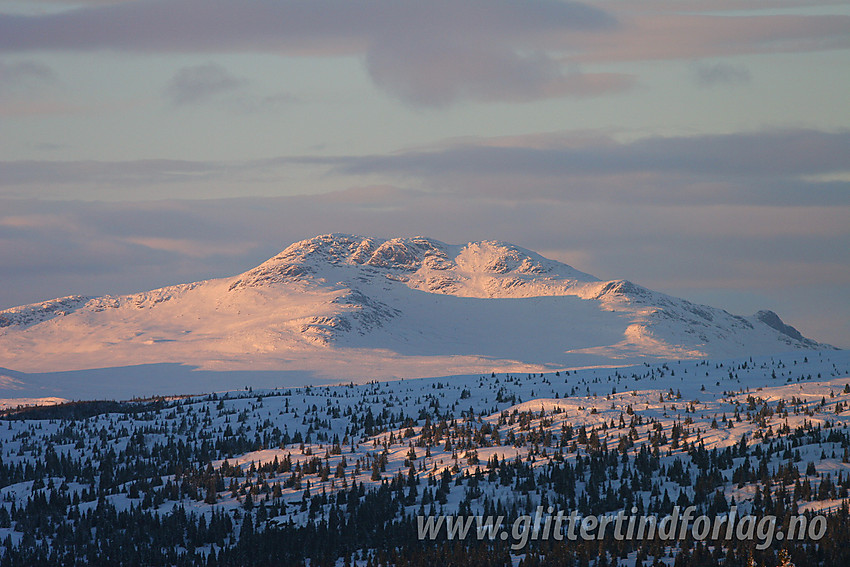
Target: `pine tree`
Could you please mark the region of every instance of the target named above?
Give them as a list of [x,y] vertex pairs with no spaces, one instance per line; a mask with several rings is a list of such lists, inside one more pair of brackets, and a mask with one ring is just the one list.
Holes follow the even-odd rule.
[[786,549],[781,549],[778,555],[779,563],[779,567],[795,567],[795,564],[791,560],[789,553]]

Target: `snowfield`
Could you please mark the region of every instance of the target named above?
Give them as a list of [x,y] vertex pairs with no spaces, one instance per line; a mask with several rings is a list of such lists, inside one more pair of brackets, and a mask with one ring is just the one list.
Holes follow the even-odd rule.
[[625,280],[603,281],[565,265],[508,243],[484,241],[455,246],[424,237],[385,239],[333,234],[298,242],[261,265],[235,277],[178,285],[133,295],[90,298],[75,296],[0,311],[0,366],[6,368],[0,387],[1,397],[126,398],[142,395],[201,393],[223,389],[237,381],[263,387],[498,372],[543,372],[593,366],[618,366],[635,362],[752,356],[804,349],[832,348],[807,339],[769,310],[745,317],[655,292]]
[[[843,351],[803,351],[791,354],[718,360],[682,360],[622,367],[521,374],[504,373],[276,389],[243,389],[206,396],[138,401],[134,404],[68,404],[24,412],[0,428],[0,528],[21,557],[39,557],[37,546],[26,556],[27,545],[41,541],[61,550],[69,544],[62,532],[41,527],[62,518],[70,526],[88,525],[86,518],[108,518],[112,514],[145,514],[186,523],[188,539],[162,557],[173,564],[232,560],[249,545],[293,545],[299,557],[321,562],[330,545],[340,545],[334,564],[378,558],[376,546],[368,537],[349,547],[334,539],[321,548],[310,548],[308,534],[331,521],[362,527],[365,517],[403,527],[420,514],[530,514],[539,505],[596,514],[638,508],[644,513],[668,513],[673,505],[695,505],[700,513],[721,514],[735,505],[741,514],[775,513],[779,510],[838,514],[846,507],[850,485],[850,353]],[[689,542],[672,542],[660,548],[611,548],[617,566],[657,561],[672,566],[675,555],[697,552]],[[769,563],[777,547],[755,556]],[[510,565],[527,556],[525,551],[508,556]],[[806,542],[790,551],[805,558]],[[41,519],[40,498],[52,515]],[[822,553],[840,553],[822,541]],[[732,555],[752,553],[732,545]]]
[[[744,317],[649,290],[626,280],[603,281],[514,245],[494,241],[452,246],[425,237],[385,239],[335,234],[298,242],[263,264],[235,277],[173,286],[134,295],[62,298],[0,311],[0,565],[302,566],[579,565],[588,567],[838,565],[850,563],[850,552],[841,544],[850,537],[850,353],[808,339],[769,310]],[[776,517],[779,528],[789,530],[791,516],[824,514],[823,539],[643,540],[531,541],[516,549],[505,539],[425,540],[417,536],[417,517],[493,515],[502,527],[543,508],[594,516],[633,513],[663,516],[677,507],[713,517]]]

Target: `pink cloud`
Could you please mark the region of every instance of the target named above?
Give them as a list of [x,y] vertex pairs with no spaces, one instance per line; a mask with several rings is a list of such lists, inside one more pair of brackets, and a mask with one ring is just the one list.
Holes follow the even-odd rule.
[[[363,55],[372,81],[391,94],[413,104],[437,106],[465,99],[489,101],[521,101],[564,96],[592,96],[625,90],[635,81],[632,76],[591,71],[584,74],[567,71],[577,64],[665,59],[695,59],[751,53],[796,52],[850,47],[850,15],[735,15],[735,9],[753,9],[742,2],[624,3],[606,2],[592,5],[569,1],[530,0],[520,3],[503,0],[359,0],[267,1],[145,0],[112,4],[92,4],[68,11],[31,16],[0,14],[0,52],[51,51],[216,52],[258,51],[290,56]],[[693,10],[729,10],[731,15],[705,15]],[[773,2],[761,8],[788,5]]]
[[599,32],[594,34],[583,33],[575,46],[582,52],[574,58],[583,62],[633,61],[667,59],[693,59],[754,53],[799,52],[845,48],[850,47],[850,16],[800,16],[778,15],[752,16],[725,16],[678,14],[644,14],[621,18],[623,26],[616,30]]

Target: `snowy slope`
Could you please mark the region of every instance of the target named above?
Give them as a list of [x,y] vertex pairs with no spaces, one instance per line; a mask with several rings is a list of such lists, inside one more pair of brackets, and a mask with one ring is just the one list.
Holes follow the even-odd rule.
[[[82,529],[79,518],[105,510],[107,502],[123,514],[138,512],[166,518],[175,513],[203,516],[207,526],[222,512],[234,521],[215,546],[185,529],[188,552],[198,554],[189,564],[206,564],[205,557],[239,543],[248,517],[257,533],[271,532],[281,526],[326,522],[332,511],[362,525],[382,519],[354,515],[368,504],[367,495],[382,488],[400,504],[381,508],[393,518],[429,514],[506,514],[534,514],[538,505],[565,512],[628,513],[634,503],[644,513],[663,517],[677,503],[713,517],[727,512],[716,503],[736,505],[739,515],[772,513],[768,500],[789,513],[836,512],[847,504],[850,415],[850,356],[849,352],[799,352],[778,356],[692,361],[522,375],[475,375],[363,384],[246,391],[162,401],[141,410],[115,404],[73,417],[72,406],[55,415],[29,413],[0,427],[0,463],[20,472],[4,475],[0,484],[0,514],[14,509],[31,511],[40,497],[52,504],[42,523],[15,520],[0,529],[17,546],[27,541],[50,548],[62,533],[43,526],[68,522],[77,544],[90,539],[108,549],[101,539],[119,530]],[[638,563],[634,554],[607,565],[672,565],[683,541],[675,539],[652,551],[665,557]],[[364,529],[356,544],[369,550],[371,529]],[[79,468],[90,471],[117,470],[122,474],[74,474]],[[844,561],[813,561],[796,565],[846,565]],[[278,546],[304,536],[289,532]],[[569,475],[552,475],[567,464]],[[517,565],[524,549],[511,556]],[[55,497],[57,487],[69,500]],[[180,453],[162,449],[180,445]]]
[[215,371],[282,370],[303,372],[299,376],[339,380],[427,376],[496,371],[541,370],[653,360],[754,355],[828,347],[808,340],[769,311],[745,318],[646,289],[625,280],[604,281],[511,244],[484,241],[455,246],[424,237],[385,239],[333,234],[298,242],[261,265],[238,276],[168,287],[138,294],[92,298],[76,296],[0,311],[0,366],[23,372],[50,372],[173,362]]

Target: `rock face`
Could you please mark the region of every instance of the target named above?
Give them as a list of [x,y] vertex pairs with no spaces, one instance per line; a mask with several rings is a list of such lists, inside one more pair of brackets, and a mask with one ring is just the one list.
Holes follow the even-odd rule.
[[497,242],[478,242],[455,247],[426,237],[398,238],[388,240],[349,235],[329,234],[295,243],[273,258],[238,277],[232,285],[232,289],[275,283],[290,282],[324,274],[330,268],[359,268],[360,275],[367,278],[379,274],[407,283],[415,273],[414,281],[421,282],[426,277],[467,278],[476,275],[508,275],[537,277],[548,274],[581,281],[599,281],[590,275],[582,273],[564,264],[549,260],[533,252],[509,244]]
[[649,290],[626,280],[605,281],[509,243],[485,241],[453,246],[425,237],[383,239],[331,233],[298,242],[257,267],[234,277],[173,286],[138,294],[92,298],[75,296],[0,311],[0,359],[9,367],[25,371],[52,371],[178,361],[217,370],[243,369],[298,370],[332,378],[440,375],[496,369],[544,369],[649,359],[673,359],[770,354],[789,350],[829,348],[804,337],[768,310],[747,318]]
[[769,310],[760,310],[755,314],[755,318],[794,340],[815,347],[816,343],[804,337],[797,329],[792,326],[784,324],[777,314]]

